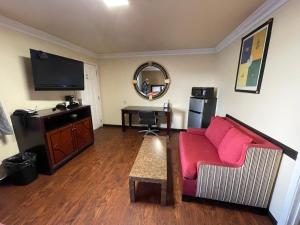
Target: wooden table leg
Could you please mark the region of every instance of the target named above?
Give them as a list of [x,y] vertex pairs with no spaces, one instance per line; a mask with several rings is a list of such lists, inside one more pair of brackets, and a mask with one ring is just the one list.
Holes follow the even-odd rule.
[[130,200],[131,202],[135,202],[135,181],[133,179],[129,178],[129,186],[130,196]]
[[125,113],[123,110],[121,114],[122,118],[122,130],[124,133],[126,128],[125,127]]
[[166,205],[167,199],[167,182],[165,181],[166,182],[162,182],[161,185],[161,205]]
[[132,125],[132,115],[133,114],[129,113],[129,126],[131,129]]

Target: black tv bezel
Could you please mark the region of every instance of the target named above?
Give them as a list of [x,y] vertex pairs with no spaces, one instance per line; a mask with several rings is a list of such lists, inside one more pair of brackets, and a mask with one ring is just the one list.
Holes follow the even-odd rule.
[[57,86],[49,87],[44,87],[38,86],[38,88],[35,84],[34,90],[37,91],[61,91],[76,90],[74,91],[79,90],[84,90],[84,86],[83,88],[79,87],[81,88],[73,87],[64,87],[60,88],[57,84]]
[[65,91],[80,90],[84,90],[85,85],[84,74],[84,62],[77,60],[50,53],[39,50],[34,49],[30,49],[30,59],[32,59],[32,52],[36,52],[45,53],[52,56],[64,59],[69,61],[73,61],[81,63],[83,67],[83,86],[78,87],[80,86],[69,85],[71,86],[63,85],[51,85],[47,86],[39,85],[36,83],[36,76],[37,72],[36,72],[32,62],[31,63],[32,70],[32,74],[34,86],[34,90],[37,91]]

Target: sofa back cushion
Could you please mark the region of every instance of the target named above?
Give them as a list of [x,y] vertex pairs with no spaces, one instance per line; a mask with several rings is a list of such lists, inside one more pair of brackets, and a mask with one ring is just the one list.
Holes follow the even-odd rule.
[[274,149],[280,149],[280,148],[264,138],[258,134],[242,125],[235,121],[231,119],[226,117],[226,120],[232,124],[235,127],[252,138],[253,139],[253,143],[257,144],[261,144],[266,146],[267,147]]
[[251,137],[245,134],[236,128],[231,128],[227,133],[220,144],[218,150],[219,158],[220,158],[222,162],[228,163],[235,166],[240,166],[241,161],[241,157],[245,158],[246,151],[245,150],[246,145],[251,143],[253,140]]
[[218,117],[213,118],[208,128],[206,129],[205,134],[205,135],[214,146],[218,149],[219,146],[222,140],[226,134],[233,126],[230,122],[226,121],[224,118],[220,117],[216,116]]

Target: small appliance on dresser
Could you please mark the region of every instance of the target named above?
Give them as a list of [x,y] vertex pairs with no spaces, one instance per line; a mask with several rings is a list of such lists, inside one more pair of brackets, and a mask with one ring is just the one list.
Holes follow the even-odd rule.
[[188,123],[188,128],[204,128],[208,127],[209,124],[211,119],[215,114],[216,106],[217,99],[215,93],[215,88],[211,87],[193,87],[192,90],[192,95],[190,98],[189,106]]

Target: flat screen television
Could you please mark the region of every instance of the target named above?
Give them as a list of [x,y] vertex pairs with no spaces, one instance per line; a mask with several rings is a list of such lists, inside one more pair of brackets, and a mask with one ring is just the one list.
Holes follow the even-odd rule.
[[30,49],[31,60],[33,76],[35,90],[84,90],[84,69],[83,62],[48,53],[36,50]]

